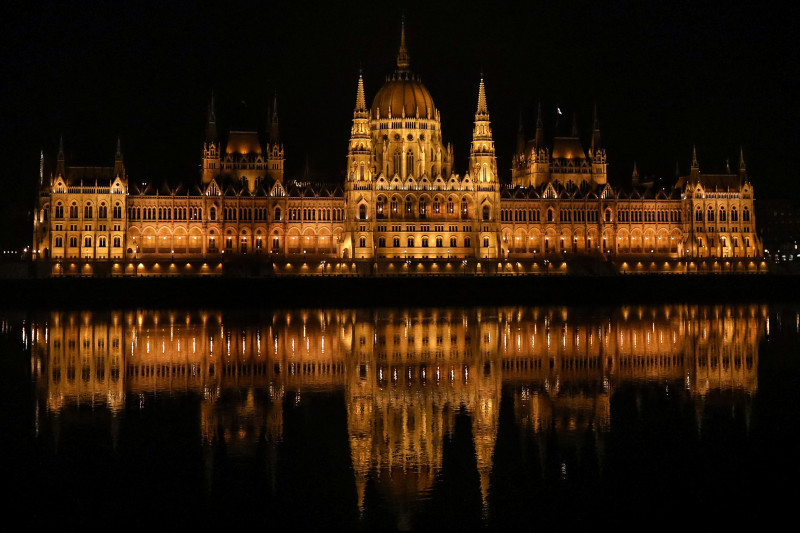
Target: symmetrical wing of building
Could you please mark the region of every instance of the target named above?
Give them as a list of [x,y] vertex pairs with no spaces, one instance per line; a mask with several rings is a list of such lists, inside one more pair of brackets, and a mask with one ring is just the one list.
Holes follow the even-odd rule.
[[527,140],[520,130],[510,184],[499,181],[484,79],[480,80],[467,173],[455,174],[453,147],[444,141],[440,113],[424,83],[411,72],[403,31],[395,69],[367,107],[363,77],[359,76],[344,183],[328,184],[284,179],[284,148],[280,141],[276,108],[266,144],[255,131],[230,131],[224,141],[217,131],[213,97],[210,105],[199,180],[192,186],[140,185],[127,177],[119,142],[113,167],[68,167],[61,143],[54,170],[46,180],[43,173],[34,223],[34,258],[51,262],[55,273],[91,273],[102,267],[113,273],[216,273],[226,261],[254,257],[272,265],[277,272],[352,272],[360,263],[382,272],[492,272],[506,268],[529,273],[576,256],[596,256],[620,265],[662,265],[666,269],[714,269],[727,262],[740,269],[753,270],[764,251],[756,233],[753,188],[741,156],[738,167],[723,174],[701,174],[695,152],[688,172],[667,189],[640,179],[635,169],[631,186],[613,186],[608,182],[607,165],[596,109],[588,152],[574,124],[571,135],[546,139],[540,107],[534,139]]

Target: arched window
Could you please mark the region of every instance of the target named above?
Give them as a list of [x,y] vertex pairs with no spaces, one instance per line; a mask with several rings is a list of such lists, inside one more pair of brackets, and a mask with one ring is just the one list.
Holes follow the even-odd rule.
[[78,207],[76,203],[73,203],[70,207],[69,212],[70,210],[70,218],[75,219],[79,218],[78,217]]
[[384,212],[385,198],[383,197],[379,197],[376,204],[376,213],[379,218],[381,218],[384,216]]
[[121,204],[118,203],[117,202],[113,208],[113,218],[116,219],[121,219],[122,217],[122,209]]
[[468,213],[468,204],[466,199],[462,199],[461,206],[461,213],[463,217],[466,217]]
[[703,216],[702,211],[700,207],[698,207],[696,211],[696,221],[698,222],[702,222],[703,220]]
[[713,222],[715,217],[714,216],[714,212],[712,207],[710,207],[708,208],[707,217],[707,221],[709,222]]
[[379,247],[386,247],[386,241],[385,237],[380,237],[379,240]]
[[450,246],[452,247],[456,247],[457,245],[457,241],[456,237],[451,237],[450,240]]
[[64,210],[63,205],[60,203],[56,205],[55,212],[55,217],[61,219],[59,218],[63,218],[64,214]]
[[93,209],[91,204],[87,204],[84,209],[84,218],[87,219],[93,218]]
[[483,246],[484,248],[488,248],[489,246],[489,239],[488,237],[484,237],[483,242]]
[[397,213],[398,205],[398,201],[396,197],[393,197],[391,200],[391,212],[393,213]]
[[119,236],[113,238],[113,247],[118,248],[121,246],[121,240]]
[[440,212],[440,199],[438,196],[434,198],[433,205],[433,210],[434,214],[439,214]]
[[469,247],[471,246],[471,242],[469,237],[465,237],[464,240],[464,247]]
[[366,247],[366,238],[362,236],[359,240],[359,246],[363,248]]
[[362,220],[366,220],[367,216],[367,208],[365,204],[361,204],[359,207],[359,219]]
[[738,220],[738,212],[736,208],[737,207],[732,207],[731,210],[731,217],[730,217],[732,222],[737,222]]
[[484,221],[488,221],[490,217],[490,208],[488,205],[484,205],[483,210],[483,219]]
[[443,241],[442,237],[436,237],[435,243],[436,241],[436,247],[439,248],[443,247]]
[[407,174],[414,174],[414,158],[413,151],[409,150],[407,153],[406,170]]
[[107,207],[105,204],[101,204],[98,209],[98,218],[104,219],[107,218]]
[[414,237],[408,237],[407,242],[408,247],[414,247]]
[[276,221],[280,221],[281,219],[282,211],[281,213],[281,208],[278,206],[276,206],[274,212],[274,220]]
[[210,215],[209,220],[214,221],[216,220],[216,207],[212,206],[210,209]]
[[91,237],[88,237],[88,236],[84,238],[84,247],[91,247],[92,245],[92,241]]
[[419,213],[420,217],[425,217],[426,213],[426,200],[422,197],[419,201]]
[[549,222],[553,222],[554,218],[554,211],[551,207],[547,212],[547,221]]
[[400,238],[398,237],[394,237],[393,240],[393,246],[396,247],[400,247]]
[[362,180],[362,182],[365,178],[365,167],[363,163],[359,165],[359,180]]
[[742,215],[742,220],[745,222],[749,222],[750,220],[750,213],[748,208],[746,206],[743,210]]
[[400,174],[401,164],[401,155],[400,150],[396,151],[393,158],[394,174]]
[[607,209],[604,214],[604,221],[607,222],[611,222],[612,218],[612,213],[610,209]]
[[73,248],[78,246],[78,241],[77,237],[73,237],[70,237],[70,243],[69,241],[70,247],[74,247]]
[[423,237],[422,240],[422,247],[428,247],[428,239],[427,237]]
[[61,236],[59,236],[55,238],[55,247],[59,248],[63,247],[63,240]]
[[98,247],[101,248],[105,248],[106,246],[106,238],[104,237],[99,237],[98,240]]
[[413,213],[413,208],[412,199],[408,196],[405,201],[405,213],[409,215]]
[[454,212],[454,203],[452,198],[449,198],[447,202],[447,213],[449,214],[453,214]]
[[719,221],[721,222],[725,222],[727,219],[726,212],[724,207],[720,207],[719,214]]

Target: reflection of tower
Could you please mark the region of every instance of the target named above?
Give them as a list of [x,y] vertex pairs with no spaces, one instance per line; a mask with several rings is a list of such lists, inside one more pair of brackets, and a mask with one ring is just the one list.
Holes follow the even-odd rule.
[[[484,331],[491,332],[497,325],[483,327],[474,313],[444,312],[379,313],[354,325],[353,349],[347,363],[346,397],[348,402],[348,429],[360,509],[364,510],[364,489],[370,476],[376,480],[378,489],[393,506],[399,527],[411,527],[414,513],[420,509],[431,490],[441,469],[444,438],[453,431],[456,411],[463,405],[471,415],[475,449],[484,503],[487,499],[499,410],[500,374],[492,358],[497,353],[490,350],[479,354],[478,336]],[[374,341],[364,345],[362,337]]]

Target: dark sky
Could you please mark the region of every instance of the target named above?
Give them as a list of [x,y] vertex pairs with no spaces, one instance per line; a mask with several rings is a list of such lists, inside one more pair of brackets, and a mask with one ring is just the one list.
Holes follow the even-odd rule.
[[[273,94],[277,92],[288,177],[301,175],[307,163],[313,177],[341,181],[359,67],[363,68],[368,102],[394,68],[402,6],[393,2],[308,3],[240,0],[193,5],[188,2],[4,2],[0,10],[2,81],[0,135],[5,148],[0,249],[27,244],[31,225],[26,217],[33,204],[40,148],[52,157],[62,133],[68,158],[74,164],[111,164],[117,135],[121,137],[128,173],[138,181],[189,182],[197,178],[208,98],[215,91],[220,129],[264,129]],[[583,139],[588,139],[593,102],[597,102],[613,182],[629,180],[634,160],[642,174],[671,180],[677,160],[685,172],[695,143],[702,171],[722,171],[727,157],[735,165],[742,145],[758,198],[800,199],[800,180],[792,157],[800,142],[800,86],[798,40],[793,31],[800,9],[761,2],[658,2],[645,0],[577,3],[529,1],[522,6],[498,2],[424,3],[405,6],[407,38],[412,70],[422,77],[442,115],[444,139],[454,144],[458,173],[465,170],[480,73],[484,73],[501,178],[510,180],[510,162],[521,110],[528,135],[532,137],[537,101],[542,101],[549,136],[554,134],[557,105],[566,114],[566,127],[576,112]]]

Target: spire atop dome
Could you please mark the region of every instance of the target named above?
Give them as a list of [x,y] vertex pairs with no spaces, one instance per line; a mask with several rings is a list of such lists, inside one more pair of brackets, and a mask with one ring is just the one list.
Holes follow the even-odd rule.
[[696,145],[693,145],[692,161],[691,165],[693,169],[699,168],[699,166],[696,153]]
[[745,170],[746,168],[743,152],[743,147],[740,147],[740,155],[739,166],[740,170]]
[[400,45],[397,56],[397,64],[398,72],[408,72],[409,70],[410,63],[405,41],[405,16],[403,15],[401,23],[401,30]]

